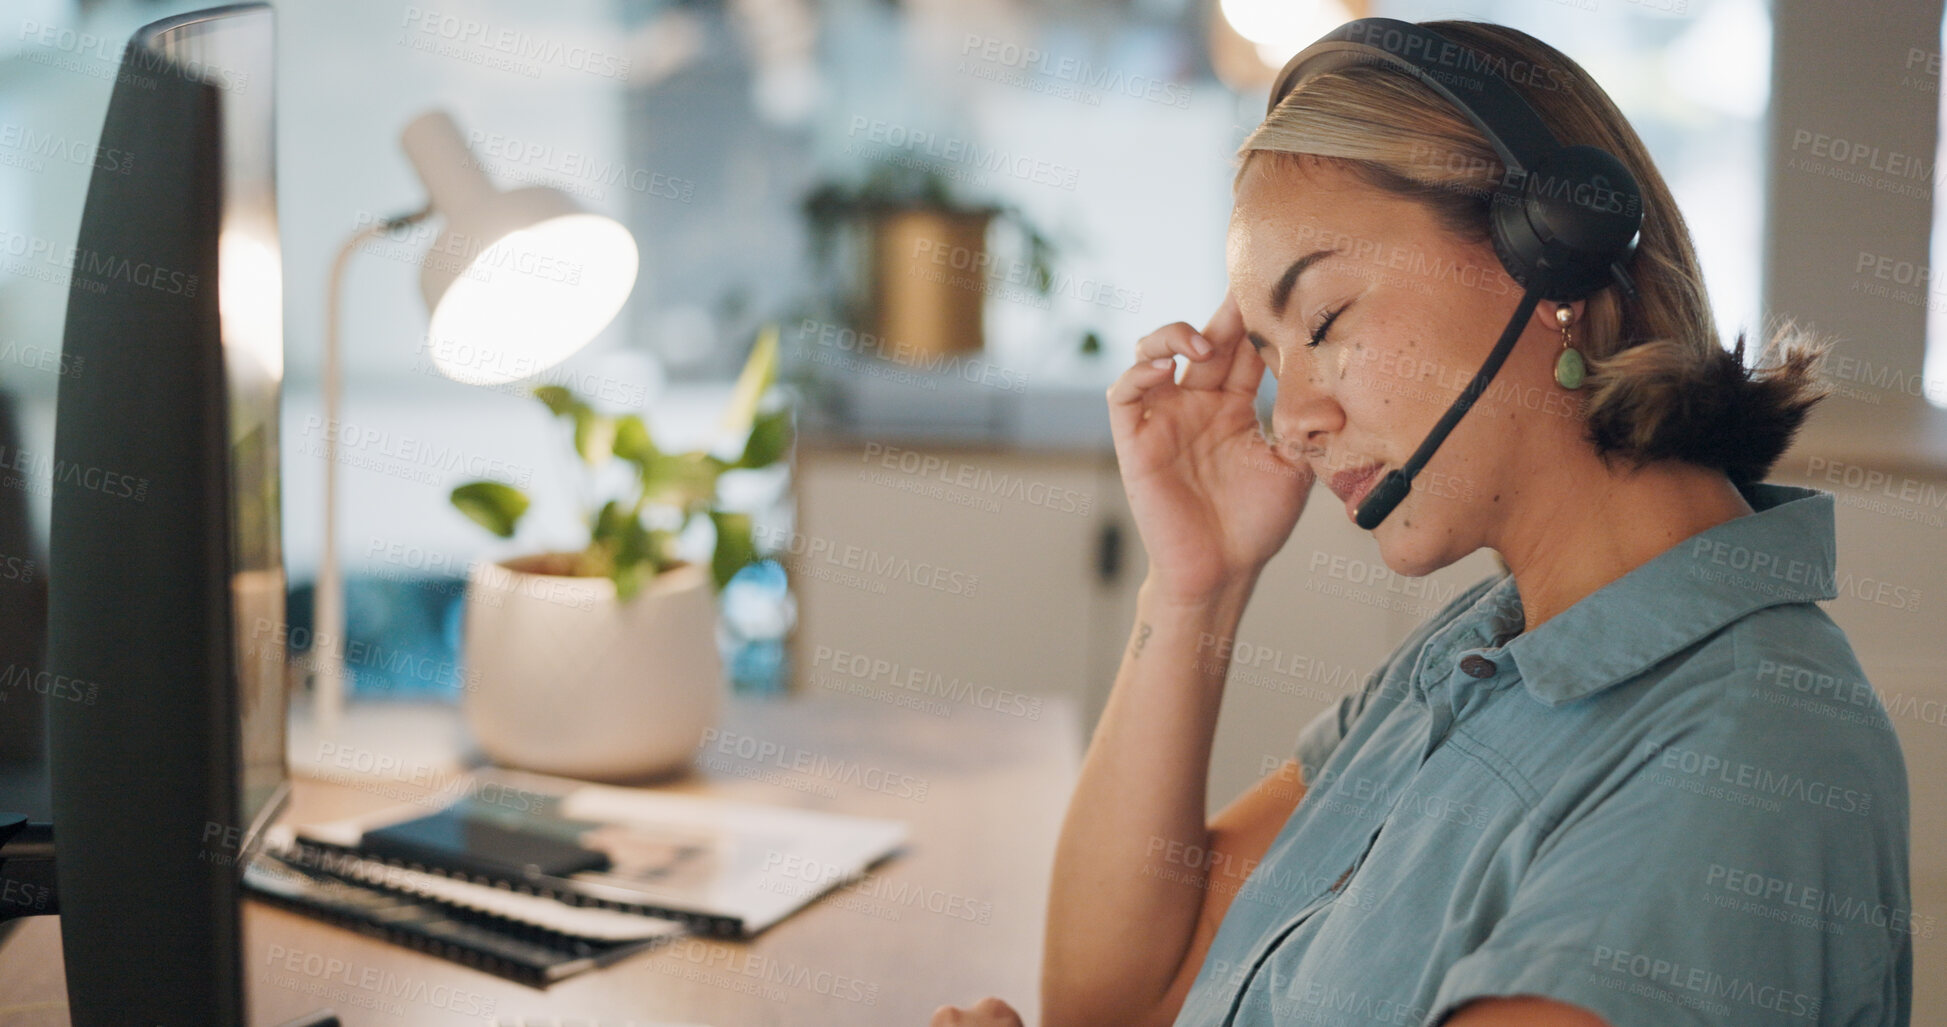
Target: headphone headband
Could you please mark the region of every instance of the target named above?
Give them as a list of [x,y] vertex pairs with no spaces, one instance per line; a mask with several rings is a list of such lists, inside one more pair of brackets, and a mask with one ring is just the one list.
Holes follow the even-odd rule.
[[1365,18],[1344,23],[1292,57],[1282,69],[1269,96],[1267,115],[1307,78],[1358,64],[1377,64],[1409,75],[1454,105],[1485,137],[1505,166],[1489,215],[1495,249],[1512,278],[1544,299],[1563,301],[1581,298],[1613,281],[1633,296],[1633,286],[1622,266],[1634,254],[1642,216],[1640,188],[1628,168],[1606,150],[1584,145],[1562,146],[1532,106],[1503,77],[1504,60],[1452,40],[1430,28],[1390,18]]
[[1302,81],[1315,75],[1354,65],[1378,63],[1408,73],[1457,107],[1480,130],[1512,173],[1524,174],[1534,168],[1541,156],[1561,146],[1535,111],[1502,77],[1490,56],[1453,41],[1431,29],[1397,19],[1374,17],[1347,22],[1292,57],[1280,72],[1267,103],[1267,114]]

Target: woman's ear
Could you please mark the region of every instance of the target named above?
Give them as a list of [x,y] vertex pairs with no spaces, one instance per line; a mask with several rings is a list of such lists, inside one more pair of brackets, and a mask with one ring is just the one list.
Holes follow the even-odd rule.
[[1558,309],[1565,306],[1572,314],[1570,325],[1577,327],[1583,324],[1583,319],[1586,313],[1586,300],[1578,300],[1565,304],[1544,300],[1537,304],[1533,317],[1535,324],[1544,330],[1557,333],[1561,331],[1561,323],[1558,319]]

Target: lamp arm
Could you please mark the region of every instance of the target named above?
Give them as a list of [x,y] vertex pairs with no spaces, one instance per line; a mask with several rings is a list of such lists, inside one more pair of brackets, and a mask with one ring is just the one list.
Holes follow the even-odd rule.
[[345,269],[365,241],[427,218],[433,212],[431,206],[378,221],[350,234],[337,253],[329,271],[325,304],[325,329],[321,381],[324,477],[323,540],[314,592],[312,646],[312,691],[313,717],[320,732],[335,733],[343,707],[343,643],[344,615],[341,578],[337,563],[336,514],[338,414],[341,403],[340,304]]

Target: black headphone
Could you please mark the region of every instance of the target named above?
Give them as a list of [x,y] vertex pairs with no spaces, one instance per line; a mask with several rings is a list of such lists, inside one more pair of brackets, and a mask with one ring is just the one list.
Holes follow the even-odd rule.
[[1535,111],[1507,82],[1508,61],[1451,40],[1428,27],[1388,18],[1367,18],[1346,22],[1293,57],[1281,71],[1270,94],[1267,114],[1306,78],[1356,64],[1377,64],[1407,73],[1457,107],[1484,135],[1507,169],[1494,190],[1489,215],[1493,248],[1506,271],[1525,291],[1518,308],[1483,367],[1403,468],[1390,472],[1359,506],[1355,521],[1366,530],[1374,529],[1409,492],[1411,481],[1496,374],[1540,299],[1569,303],[1613,283],[1632,299],[1636,290],[1624,267],[1634,254],[1640,234],[1642,207],[1640,188],[1628,168],[1608,151],[1589,145],[1562,146]]

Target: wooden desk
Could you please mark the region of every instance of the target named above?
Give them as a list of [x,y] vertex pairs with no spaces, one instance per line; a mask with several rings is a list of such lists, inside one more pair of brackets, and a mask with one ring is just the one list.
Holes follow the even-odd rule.
[[[658,1021],[737,1027],[769,1025],[923,1025],[935,1007],[999,994],[1036,1022],[1038,971],[1050,868],[1059,822],[1079,769],[1076,712],[1068,702],[1046,702],[1035,720],[956,703],[946,718],[863,698],[824,695],[771,703],[734,702],[720,730],[859,764],[870,773],[819,776],[704,748],[698,773],[671,789],[784,805],[904,819],[911,825],[911,844],[866,879],[825,896],[748,943],[687,938],[542,991],[258,903],[245,905],[251,1022],[271,1025],[329,1004],[347,1025],[551,1027],[646,1027]],[[64,1024],[57,923],[53,917],[25,921],[0,952],[0,1023]],[[398,804],[400,781],[355,788],[299,778],[288,820],[326,819]],[[872,791],[888,775],[904,784]]]

